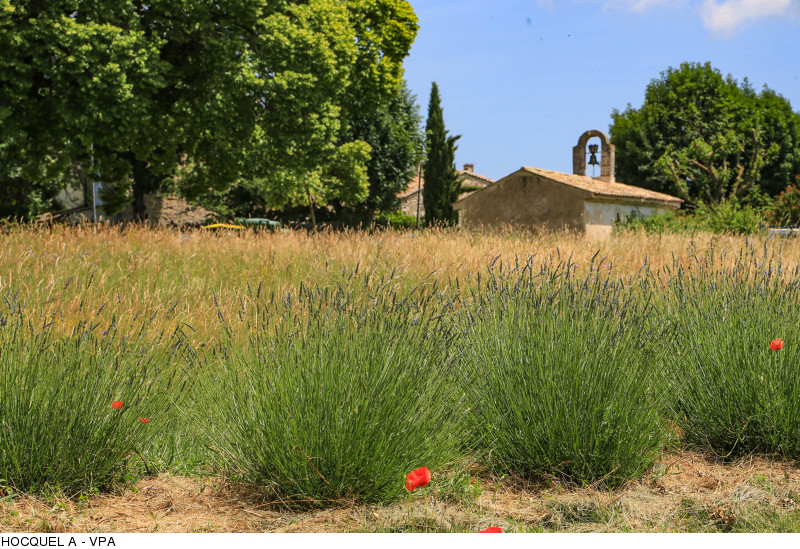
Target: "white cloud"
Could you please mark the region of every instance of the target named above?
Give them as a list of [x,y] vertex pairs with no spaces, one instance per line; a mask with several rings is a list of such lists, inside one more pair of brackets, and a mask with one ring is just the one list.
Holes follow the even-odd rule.
[[724,0],[720,3],[716,0],[704,0],[701,10],[701,15],[704,25],[715,34],[729,35],[744,22],[748,20],[780,16],[791,16],[800,14],[800,3],[796,0]]
[[[642,14],[654,8],[675,8],[689,6],[699,14],[705,27],[713,34],[725,37],[729,36],[746,21],[775,17],[793,18],[800,19],[800,0],[587,0],[595,2],[601,2],[605,9],[620,9],[632,11]],[[537,0],[542,3],[551,0]]]
[[667,5],[673,4],[677,3],[673,0],[627,0],[625,3],[629,4],[629,9],[642,13],[648,9],[657,6],[666,4]]
[[658,6],[674,7],[674,6],[686,3],[687,0],[602,0],[606,8],[620,8],[643,13],[649,9]]

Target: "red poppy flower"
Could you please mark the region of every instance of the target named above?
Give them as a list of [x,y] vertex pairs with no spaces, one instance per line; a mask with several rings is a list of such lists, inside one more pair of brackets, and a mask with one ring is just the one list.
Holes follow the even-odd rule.
[[118,400],[111,403],[111,407],[116,410],[118,410],[122,408],[123,406],[123,402]]
[[427,467],[420,467],[407,475],[406,489],[413,492],[416,488],[423,487],[429,484],[431,480],[431,473]]
[[770,349],[774,351],[776,351],[782,349],[784,344],[782,340],[780,339],[774,339],[769,345]]
[[144,424],[148,423],[151,420],[148,418],[144,418],[140,417],[139,420],[141,422]]
[[484,530],[479,531],[479,533],[502,533],[502,529],[498,527],[489,527]]

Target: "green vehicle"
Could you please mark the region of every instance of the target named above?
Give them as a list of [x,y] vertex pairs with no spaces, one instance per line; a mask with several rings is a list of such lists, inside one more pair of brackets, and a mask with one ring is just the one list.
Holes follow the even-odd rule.
[[279,230],[284,231],[288,231],[288,229],[281,229],[281,225],[280,222],[272,220],[260,218],[236,218],[235,220],[236,224],[224,223],[216,223],[203,226],[204,229],[213,229],[244,230],[248,229],[248,228],[256,230],[266,230],[272,232]]
[[238,224],[258,229],[265,229],[271,231],[275,231],[279,229],[281,225],[280,222],[263,218],[236,218],[235,220]]

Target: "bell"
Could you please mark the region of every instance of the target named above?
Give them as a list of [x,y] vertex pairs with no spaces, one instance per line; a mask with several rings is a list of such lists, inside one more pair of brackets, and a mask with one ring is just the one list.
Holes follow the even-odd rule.
[[599,146],[596,144],[592,144],[588,146],[588,148],[591,155],[588,164],[593,166],[600,165],[596,157],[596,153],[598,152]]

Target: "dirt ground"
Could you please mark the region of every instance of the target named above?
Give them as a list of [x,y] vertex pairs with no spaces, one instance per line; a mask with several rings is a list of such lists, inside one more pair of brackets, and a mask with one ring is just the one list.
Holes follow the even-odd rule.
[[505,531],[728,531],[738,525],[738,531],[785,529],[800,523],[796,506],[800,498],[800,467],[796,464],[752,456],[732,464],[719,463],[700,454],[685,452],[664,457],[647,476],[616,491],[566,488],[557,483],[540,486],[529,485],[518,479],[480,478],[478,497],[440,499],[422,494],[411,503],[404,501],[388,506],[347,505],[332,509],[298,513],[260,502],[254,495],[243,492],[217,478],[191,478],[166,475],[141,480],[135,487],[119,495],[98,495],[79,501],[22,495],[0,504],[0,532],[334,532],[475,531],[491,526],[500,526]]

